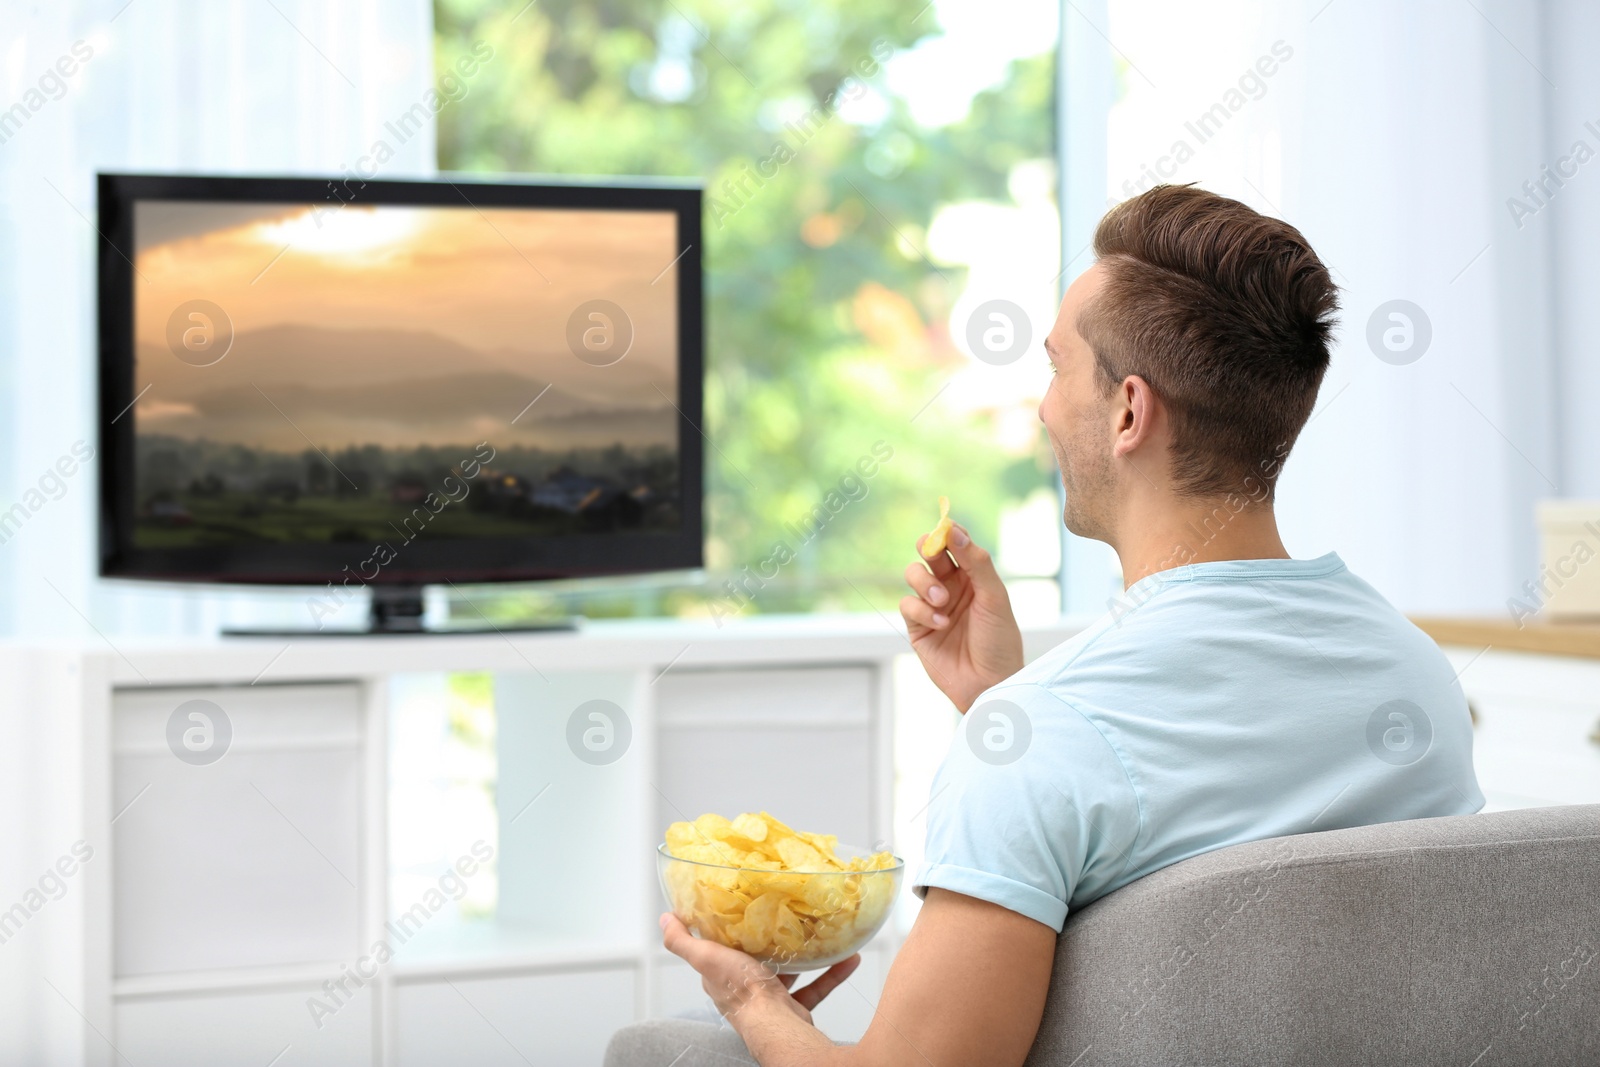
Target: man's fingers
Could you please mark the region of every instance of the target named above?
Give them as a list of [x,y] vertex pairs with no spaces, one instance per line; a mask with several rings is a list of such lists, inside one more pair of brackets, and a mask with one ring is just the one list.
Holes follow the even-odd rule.
[[909,627],[920,626],[926,629],[939,630],[946,628],[949,624],[949,618],[918,597],[906,596],[900,601],[900,610]]
[[975,593],[1003,591],[1004,586],[995,568],[992,558],[988,552],[976,544],[964,528],[958,525],[953,527],[948,543],[948,552],[966,574],[967,579],[972,585]]
[[660,923],[663,933],[663,944],[667,950],[693,964],[698,950],[701,946],[701,942],[693,936],[676,916],[667,912],[661,918]]
[[803,988],[791,992],[792,997],[809,1011],[814,1009],[825,997],[853,974],[860,964],[861,958],[859,953],[827,969],[823,974]]
[[705,974],[705,969],[714,964],[716,955],[724,946],[695,937],[675,915],[666,912],[661,918],[664,948],[688,962],[698,972]]
[[941,551],[931,558],[923,555],[922,548],[926,540],[927,535],[923,535],[916,541],[916,548],[918,556],[931,570],[934,577],[943,580],[956,572],[957,568],[948,551],[948,538],[946,551]]
[[906,581],[916,592],[919,597],[938,609],[943,609],[950,603],[951,595],[950,590],[931,574],[926,566],[917,563],[907,564],[904,576]]

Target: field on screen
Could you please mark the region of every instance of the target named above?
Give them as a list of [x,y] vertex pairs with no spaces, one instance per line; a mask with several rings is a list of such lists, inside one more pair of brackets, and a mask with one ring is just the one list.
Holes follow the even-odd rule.
[[[676,317],[675,218],[667,212],[212,203],[147,200],[136,208],[135,541],[141,548],[269,542],[393,540],[420,506],[429,509],[428,538],[498,537],[677,528],[679,519]],[[578,358],[569,342],[569,322],[580,305],[599,298],[622,308],[633,336],[625,356],[607,365]],[[198,325],[228,340],[224,350],[187,350],[173,339]]]

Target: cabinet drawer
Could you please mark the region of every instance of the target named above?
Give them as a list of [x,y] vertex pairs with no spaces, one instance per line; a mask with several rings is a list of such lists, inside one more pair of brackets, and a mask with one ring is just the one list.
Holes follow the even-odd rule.
[[[114,965],[117,977],[334,961],[353,958],[360,940],[363,743],[360,686],[350,685],[120,691],[113,701],[113,881]],[[181,759],[168,733],[204,727],[223,753],[211,763]],[[196,707],[204,719],[189,718]]]
[[1590,737],[1600,719],[1600,708],[1586,709],[1499,697],[1472,699],[1479,718],[1474,741],[1474,762],[1480,785],[1492,809],[1518,807],[1600,803],[1600,747]]
[[836,834],[843,843],[859,846],[873,845],[874,807],[875,671],[867,666],[761,670],[673,671],[657,681],[658,736],[655,834],[663,834],[668,824],[710,812],[731,816],[740,812],[765,810],[795,827]]
[[1461,671],[1460,681],[1477,714],[1474,742],[1475,770],[1489,810],[1524,807],[1600,803],[1600,746],[1594,738],[1600,724],[1600,662],[1571,658],[1457,648],[1445,650],[1456,668]]
[[662,729],[658,741],[659,763],[656,832],[659,841],[669,823],[713,812],[730,817],[743,811],[767,811],[796,828],[836,834],[842,843],[861,847],[872,846],[873,784],[872,739],[867,729]]
[[396,990],[396,1063],[401,1067],[436,1067],[443,1064],[470,1064],[474,1067],[597,1067],[612,1033],[635,1020],[636,973],[630,969],[402,983]]
[[655,682],[657,711],[662,728],[706,726],[782,726],[807,727],[867,726],[872,716],[875,670],[865,667],[839,667],[748,670],[672,670]]
[[314,996],[328,1003],[322,990],[311,988],[129,1000],[116,1005],[114,1042],[119,1054],[115,1063],[158,1064],[168,1067],[290,1067],[342,1067],[372,1063],[372,987],[357,990],[330,1014],[313,1015],[307,1003]]

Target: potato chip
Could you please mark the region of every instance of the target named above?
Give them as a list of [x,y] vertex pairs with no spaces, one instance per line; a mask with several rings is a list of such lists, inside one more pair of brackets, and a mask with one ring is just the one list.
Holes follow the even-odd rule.
[[760,816],[744,813],[731,820],[732,831],[754,843],[758,843],[766,840],[769,830],[768,824]]
[[780,839],[777,843],[778,856],[787,870],[817,872],[836,868],[837,864],[826,861],[818,850],[797,837]]
[[765,812],[740,814],[731,820],[709,813],[691,822],[675,822],[667,829],[665,854],[691,863],[662,862],[662,884],[675,912],[695,934],[742,950],[785,971],[823,966],[848,956],[868,940],[886,918],[900,880],[900,863],[889,851],[840,858],[836,836],[797,831]]
[[731,821],[718,815],[708,813],[703,815],[692,824],[694,832],[705,842],[723,841],[733,833]]
[[920,551],[924,558],[933,559],[946,550],[949,533],[954,525],[949,513],[950,502],[947,496],[939,496],[940,516],[939,521],[926,537]]
[[831,855],[836,849],[838,845],[838,840],[836,835],[815,834],[802,831],[796,835],[826,855]]

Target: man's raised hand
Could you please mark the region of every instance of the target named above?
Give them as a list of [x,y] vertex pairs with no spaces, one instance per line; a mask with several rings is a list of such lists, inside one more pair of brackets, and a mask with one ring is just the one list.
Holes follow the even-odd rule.
[[[964,714],[983,691],[1013,674],[1024,665],[1020,630],[1013,615],[1008,595],[988,552],[974,544],[964,528],[958,525],[951,530],[946,550],[931,560],[908,565],[904,576],[916,595],[903,597],[900,606],[914,650],[935,683]],[[925,537],[917,542],[919,557]]]

